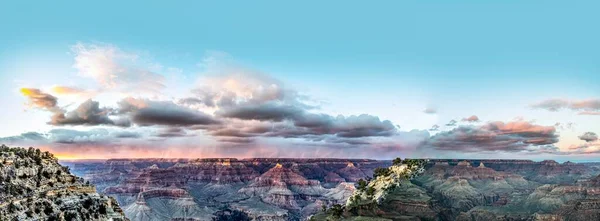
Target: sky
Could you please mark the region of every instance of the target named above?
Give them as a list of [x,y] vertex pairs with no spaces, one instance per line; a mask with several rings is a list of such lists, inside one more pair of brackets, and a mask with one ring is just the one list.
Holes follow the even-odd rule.
[[389,159],[397,157],[523,159],[568,161],[592,161],[600,156],[600,54],[598,1],[385,1],[365,3],[342,1],[165,2],[157,1],[104,1],[100,3],[73,1],[42,2],[0,1],[0,98],[2,102],[0,143],[15,146],[31,146],[50,151],[62,159],[146,158],[151,157],[201,158],[212,157],[328,157]]

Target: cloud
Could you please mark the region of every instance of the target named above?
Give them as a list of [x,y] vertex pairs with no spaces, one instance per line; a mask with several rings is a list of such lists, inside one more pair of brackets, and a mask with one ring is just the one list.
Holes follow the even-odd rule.
[[[377,158],[390,159],[394,156],[414,151],[415,146],[429,136],[428,132],[420,131],[400,132],[392,136],[374,140],[347,138],[342,138],[325,141],[313,141],[302,138],[294,138],[290,139],[274,137],[247,138],[239,137],[218,137],[214,139],[202,136],[164,137],[158,138],[154,136],[161,130],[145,130],[150,128],[141,128],[133,127],[126,130],[114,128],[103,128],[81,131],[67,129],[55,130],[40,134],[41,138],[25,140],[21,137],[12,143],[6,142],[7,138],[0,138],[0,143],[6,143],[10,145],[27,145],[50,151],[60,158],[90,158],[94,159],[107,158],[138,157],[171,157],[175,158],[214,157],[237,157],[241,158],[254,157],[317,157]],[[128,137],[119,138],[125,131],[137,133],[142,139]]]
[[424,142],[420,149],[425,150],[439,150],[448,151],[471,152],[501,151],[506,152],[517,152],[524,151],[533,152],[540,151],[545,152],[558,149],[552,145],[558,142],[558,136],[553,126],[545,126],[535,125],[525,121],[515,121],[504,123],[505,122],[495,121],[480,126],[466,125],[460,126],[449,131],[440,132]]
[[563,130],[567,129],[571,130],[575,128],[575,123],[571,122],[563,123],[558,122],[554,124],[554,127],[558,129]]
[[585,133],[579,136],[578,137],[578,138],[587,142],[593,142],[598,140],[598,137],[596,133],[592,132],[585,132]]
[[572,101],[570,105],[571,108],[573,109],[580,110],[593,111],[600,110],[600,99],[587,99],[589,100]]
[[561,99],[548,99],[532,105],[530,106],[534,108],[545,109],[551,111],[557,111],[564,108],[568,107],[570,103],[569,101]]
[[221,142],[231,143],[242,144],[248,144],[254,142],[254,139],[250,138],[240,137],[220,137],[216,139]]
[[71,47],[71,49],[75,56],[75,64],[72,66],[77,69],[80,75],[86,77],[93,79],[105,90],[114,90],[127,93],[140,92],[152,92],[156,93],[165,87],[164,82],[165,80],[163,76],[153,71],[149,67],[157,65],[143,62],[138,54],[124,51],[115,46],[106,44],[90,44],[78,43]]
[[445,125],[447,126],[456,126],[457,122],[456,120],[450,120],[452,121],[448,121],[450,122]]
[[21,88],[20,91],[24,96],[28,98],[28,103],[30,106],[51,111],[54,111],[58,109],[57,104],[57,98],[49,94],[45,93],[38,89],[32,88]]
[[297,117],[302,114],[303,114],[304,110],[299,107],[291,105],[279,104],[272,102],[267,103],[257,104],[247,103],[238,105],[226,107],[216,112],[217,115],[228,118],[234,118],[246,120],[260,120],[281,121],[285,119],[292,119]]
[[187,133],[187,131],[181,128],[176,127],[173,127],[169,128],[165,128],[159,131],[154,136],[166,138],[167,137],[182,137],[189,136],[191,135]]
[[544,109],[550,111],[558,111],[564,109],[569,109],[575,111],[580,111],[579,114],[582,115],[599,115],[600,111],[600,99],[575,100],[557,99],[548,99],[535,104],[531,105],[531,107],[540,109]]
[[108,108],[100,108],[98,102],[89,99],[78,106],[75,110],[67,111],[57,106],[58,101],[57,98],[49,94],[42,92],[38,89],[32,88],[22,88],[21,93],[29,99],[29,105],[34,107],[44,109],[54,114],[48,124],[60,126],[63,125],[85,125],[89,126],[98,125],[113,125],[125,127],[129,127],[129,122],[125,119],[121,119],[114,121],[108,117],[109,113],[112,110]]
[[600,115],[600,111],[581,111],[583,112],[579,112],[578,115]]
[[265,137],[299,138],[315,142],[338,143],[357,144],[358,140],[362,140],[359,144],[366,144],[370,142],[365,138],[372,137],[390,137],[396,135],[398,132],[395,126],[389,121],[382,121],[377,117],[365,114],[356,116],[342,116],[334,117],[324,114],[312,114],[306,113],[301,116],[297,116],[293,119],[275,122],[263,121],[250,121],[244,120],[230,121],[225,124],[216,127],[208,128],[203,128],[210,131],[209,134],[218,138],[228,137],[247,138],[246,141],[256,138]]
[[479,122],[479,120],[478,116],[474,115],[471,116],[466,118],[464,118],[460,121],[473,122]]
[[0,143],[14,144],[18,144],[23,143],[26,141],[29,142],[42,141],[46,139],[45,135],[41,133],[37,132],[27,132],[19,135],[13,136],[4,137],[0,138]]
[[202,100],[198,98],[193,97],[189,97],[187,98],[181,99],[177,102],[180,104],[185,105],[190,105],[190,106],[203,104],[207,106],[215,106],[212,104],[208,104]]
[[129,97],[119,102],[119,108],[118,112],[121,114],[126,114],[132,122],[141,126],[161,125],[170,126],[181,126],[208,125],[219,124],[220,121],[209,115],[202,112],[178,105],[170,101],[153,101],[146,99],[138,99]]
[[242,68],[229,66],[225,67],[211,64],[213,66],[202,80],[200,86],[192,91],[195,96],[183,99],[179,102],[191,105],[203,105],[207,107],[216,108],[214,115],[225,120],[225,124],[234,124],[241,121],[252,122],[232,127],[221,128],[217,127],[210,128],[210,134],[220,137],[244,137],[244,142],[253,137],[268,137],[303,138],[318,141],[334,141],[330,136],[337,137],[336,142],[343,138],[391,136],[398,130],[390,121],[381,120],[375,116],[365,114],[353,116],[333,116],[326,114],[311,112],[318,107],[313,105],[309,97],[301,94],[295,90],[287,87],[281,81],[259,72]]
[[[15,136],[0,138],[0,141],[19,145],[28,144],[50,149],[65,154],[75,154],[83,152],[94,156],[133,156],[120,154],[140,153],[144,156],[170,156],[161,154],[172,151],[188,158],[191,151],[198,156],[263,156],[349,157],[366,156],[386,157],[401,151],[411,151],[430,134],[426,131],[402,131],[390,121],[368,114],[346,115],[333,115],[319,112],[322,102],[301,93],[279,80],[261,72],[212,60],[198,80],[196,87],[190,89],[185,87],[165,89],[165,79],[161,74],[169,71],[147,61],[138,54],[107,44],[87,44],[79,43],[72,47],[75,60],[74,66],[79,75],[92,80],[97,89],[80,88],[88,83],[72,84],[78,86],[54,85],[46,94],[38,89],[27,88],[22,90],[32,107],[43,109],[53,113],[49,123],[53,129],[46,132],[29,132]],[[76,96],[78,103],[73,107],[68,106],[59,107],[57,96],[63,102]],[[170,91],[188,91],[189,93],[179,97],[170,97]],[[179,75],[182,70],[172,70]],[[101,95],[92,100],[96,94]]]
[[427,107],[429,108],[425,108],[423,111],[424,113],[429,114],[435,114],[437,113],[437,109],[435,108]]
[[55,85],[50,89],[53,94],[58,95],[66,95],[79,96],[88,98],[91,97],[96,94],[95,92],[91,91],[90,91],[76,87],[65,86],[61,86]]
[[106,129],[98,128],[85,131],[66,129],[53,129],[45,133],[29,132],[16,136],[6,137],[0,138],[0,142],[9,144],[28,145],[37,145],[60,144],[89,144],[91,143],[98,144],[114,142],[116,137],[123,132],[113,133]]
[[113,133],[113,135],[117,138],[139,138],[143,136],[140,133],[131,131],[118,131]]
[[126,127],[130,126],[130,122],[126,119],[122,119],[114,121],[108,117],[112,109],[108,108],[100,108],[99,103],[90,99],[80,104],[74,111],[56,113],[52,118],[49,124],[54,125],[85,125],[89,126],[98,125],[114,125],[119,126]]
[[323,114],[306,114],[294,120],[294,125],[298,127],[308,128],[310,130],[316,133],[334,134],[339,137],[359,137],[382,136],[390,136],[396,132],[396,128],[389,120],[380,120],[378,117],[366,114],[362,114],[357,116],[353,115],[347,117],[340,115],[335,118],[329,115]]
[[432,126],[429,130],[430,131],[438,131],[440,127],[440,126],[436,124]]

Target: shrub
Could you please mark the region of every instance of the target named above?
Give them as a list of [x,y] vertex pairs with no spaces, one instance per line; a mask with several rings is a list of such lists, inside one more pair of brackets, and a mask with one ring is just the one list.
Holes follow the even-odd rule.
[[345,207],[339,204],[335,204],[328,210],[330,210],[332,215],[335,217],[341,217],[344,211]]
[[375,188],[371,187],[368,187],[366,192],[367,196],[373,196],[375,193]]
[[358,182],[358,190],[363,191],[366,189],[368,183],[366,183],[368,182],[362,179],[361,178]]
[[234,210],[224,209],[226,210],[222,210],[215,213],[215,217],[213,217],[212,221],[249,221],[251,220],[247,213],[238,210]]
[[387,168],[377,168],[374,170],[374,174],[373,176],[375,179],[380,176],[386,176],[390,175],[391,171]]

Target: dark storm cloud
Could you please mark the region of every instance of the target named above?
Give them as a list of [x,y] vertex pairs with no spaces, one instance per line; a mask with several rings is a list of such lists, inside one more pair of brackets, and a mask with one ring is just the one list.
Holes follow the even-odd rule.
[[291,119],[303,113],[304,110],[296,106],[290,105],[278,104],[274,102],[268,102],[270,103],[258,104],[243,104],[224,108],[216,112],[216,114],[222,117],[229,118],[235,118],[245,120],[262,120],[277,121],[281,121],[285,119]]
[[598,140],[598,137],[596,133],[592,132],[587,132],[579,136],[578,137],[578,138],[587,142],[593,142]]
[[362,114],[357,116],[353,115],[347,117],[340,115],[336,117],[324,114],[312,114],[308,113],[294,118],[294,126],[308,129],[313,134],[332,134],[341,137],[345,137],[349,138],[358,137],[385,136],[390,136],[396,131],[396,127],[388,120],[380,120],[378,117],[366,114]]
[[119,104],[120,107],[118,112],[122,114],[127,114],[132,122],[141,126],[161,125],[170,126],[182,126],[205,125],[219,124],[220,121],[205,113],[178,105],[170,101],[154,101],[130,98],[122,100]]
[[479,120],[478,116],[474,115],[471,116],[466,118],[464,118],[460,121],[473,122],[479,122]]
[[135,123],[143,126],[156,125],[166,125],[181,126],[198,125],[215,124],[219,122],[210,116],[196,111],[176,108],[176,106],[170,109],[148,108],[141,109],[131,114],[131,120]]
[[365,144],[369,142],[365,138],[372,137],[390,137],[397,133],[396,127],[389,121],[382,121],[377,117],[365,114],[356,116],[342,116],[334,117],[324,114],[317,114],[305,113],[291,119],[279,122],[261,121],[257,121],[241,123],[231,122],[227,125],[219,126],[207,129],[210,135],[220,138],[224,137],[235,138],[275,137],[288,138],[300,138],[313,141],[319,141],[336,143],[361,144]]
[[250,138],[238,137],[218,137],[217,140],[221,142],[230,143],[244,144],[248,144],[254,142],[254,139]]
[[130,131],[118,131],[120,132],[115,132],[113,133],[116,138],[139,138],[143,136],[139,133]]
[[532,105],[530,106],[534,108],[544,109],[550,111],[558,111],[562,109],[568,109],[576,111],[580,111],[579,114],[582,115],[600,115],[600,99],[577,100],[555,99],[548,99]]
[[512,152],[527,151],[531,152],[542,151],[556,150],[553,144],[559,141],[554,126],[546,126],[534,125],[528,122],[522,121],[517,121],[505,123],[497,121],[498,122],[491,122],[481,126],[460,126],[449,131],[440,132],[422,144],[421,148],[428,149],[469,152],[496,151]]
[[85,125],[89,126],[98,125],[113,125],[126,127],[130,126],[129,120],[122,119],[115,121],[109,118],[109,114],[113,110],[109,108],[100,108],[99,102],[91,100],[87,100],[78,106],[75,110],[64,113],[56,113],[52,118],[49,124],[60,126],[63,125]]
[[363,115],[345,117],[341,116],[335,117],[337,118],[332,118],[333,120],[330,128],[337,136],[342,137],[352,137],[354,138],[359,137],[382,136],[390,136],[396,131],[396,127],[390,121],[386,120],[381,120],[377,117],[372,115],[362,114]]
[[179,128],[174,127],[172,128],[166,128],[159,131],[155,135],[155,136],[160,137],[182,137],[189,136],[189,135],[185,129]]
[[261,134],[268,132],[269,131],[259,131],[255,132],[243,131],[246,130],[253,130],[254,128],[253,126],[252,128],[244,129],[224,128],[215,130],[211,132],[210,131],[210,135],[220,137],[251,137],[258,136]]

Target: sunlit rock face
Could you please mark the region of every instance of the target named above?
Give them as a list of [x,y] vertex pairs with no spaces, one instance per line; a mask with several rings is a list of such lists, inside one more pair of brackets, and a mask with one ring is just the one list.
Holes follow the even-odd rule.
[[127,220],[116,200],[103,194],[97,193],[94,185],[86,184],[82,179],[71,174],[68,168],[60,165],[55,157],[47,152],[41,152],[37,149],[11,148],[1,145],[0,152],[0,220],[122,220]]
[[301,220],[319,211],[323,205],[331,205],[335,203],[344,203],[355,190],[353,181],[370,177],[374,168],[390,166],[390,161],[331,159],[286,159],[258,158],[248,159],[217,158],[213,159],[124,159],[89,162],[65,162],[87,179],[99,186],[99,190],[115,197],[123,206],[126,215],[132,220],[211,220],[215,212],[223,207],[245,211],[249,216],[258,220]]
[[326,189],[321,186],[319,181],[315,180],[309,180],[287,168],[283,168],[282,164],[277,163],[274,167],[255,179],[246,187],[242,188],[239,192],[251,196],[258,196],[265,202],[281,206],[288,209],[300,209],[303,202],[298,202],[301,201],[310,200],[313,198],[317,198],[328,192]]

